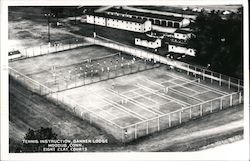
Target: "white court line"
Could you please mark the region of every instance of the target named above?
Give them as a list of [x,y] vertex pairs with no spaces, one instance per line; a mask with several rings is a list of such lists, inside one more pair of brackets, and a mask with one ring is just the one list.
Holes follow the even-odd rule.
[[150,92],[161,97],[165,98],[169,100],[169,99],[172,100],[170,99],[174,100],[180,104],[184,106],[190,105],[192,105],[185,102],[178,100],[170,96],[164,95],[164,96],[160,94],[154,93],[155,91],[148,87],[141,85],[138,84],[139,87],[143,88],[148,91],[152,91]]
[[[172,99],[171,101],[164,103],[160,104],[157,106],[152,106],[155,108],[162,106],[167,105],[167,104],[172,102],[176,103],[177,102],[174,102]],[[182,108],[187,107],[187,106],[182,105],[181,104]],[[165,112],[164,114],[166,114]],[[177,103],[177,104],[178,104],[179,103]]]
[[178,80],[176,79],[171,79],[169,80],[160,82],[160,84],[167,83],[165,82],[170,82],[170,83],[175,80]]
[[117,119],[120,119],[127,116],[130,117],[131,117],[131,115],[127,115],[123,114],[124,115],[121,115],[117,118],[109,120],[109,121],[113,121]]
[[174,89],[170,89],[176,92],[174,93],[179,93],[183,95],[188,98],[189,98],[203,102],[205,102],[203,100],[196,98],[195,98],[184,93]]
[[[146,97],[146,96],[134,91],[133,93],[135,93],[142,97],[143,97],[150,101],[155,102],[153,103],[157,104],[159,103],[150,98]],[[139,98],[141,97],[137,97],[135,98]]]
[[[118,115],[116,115],[112,114],[113,115],[117,118],[114,119],[119,118],[123,116],[127,116],[127,115],[124,111],[122,114]],[[101,108],[109,107],[114,108],[117,110],[116,106],[112,105],[109,104],[109,105],[102,106]],[[111,112],[105,111],[109,113]],[[105,110],[104,108],[103,110]],[[121,109],[120,111],[122,111]]]
[[146,78],[147,81],[152,82],[152,83],[162,87],[166,87],[165,86],[161,84],[151,80]]
[[[101,98],[106,102],[113,106],[116,105],[118,106],[114,106],[121,110],[137,118],[141,120],[146,120],[147,118],[129,109],[122,105],[121,105],[118,103],[108,99],[100,95],[95,93],[95,95]],[[129,113],[130,112],[132,113]]]
[[[156,109],[152,108],[152,106],[149,106],[144,104],[137,101],[133,98],[133,100],[137,103],[142,105],[149,109],[151,109],[155,114],[155,111],[157,116],[159,112],[159,114],[165,114],[160,111]],[[143,96],[141,97],[144,97],[144,98],[149,100],[149,99],[145,97]],[[157,104],[155,101],[153,102]],[[136,97],[139,98],[140,98],[140,97]],[[154,105],[153,107],[155,107]]]
[[[202,85],[202,84],[196,82],[196,84],[195,82],[196,86],[203,87],[203,88],[211,90],[215,92],[216,93],[220,94],[223,93],[221,94],[226,95],[230,94],[230,93],[222,91],[218,89],[213,88],[206,85]],[[167,75],[171,75],[171,76],[176,78],[179,79],[185,80],[189,80],[189,79],[182,77],[173,75],[173,74],[168,73]]]
[[120,93],[125,94],[131,92],[132,92],[139,89],[140,88],[135,88],[128,91],[122,92]]
[[[149,109],[150,107],[143,104],[137,101],[130,97],[128,97],[124,95],[117,93],[111,89],[107,89],[107,91],[112,92],[112,93],[117,95],[117,94],[121,96],[120,98],[124,99],[123,96],[124,98],[125,96],[125,100],[129,100],[131,102],[132,99],[134,102],[132,102],[134,105],[136,102],[136,105],[142,109],[146,110],[147,111],[156,115],[160,115],[156,113],[157,112],[152,111]],[[160,110],[159,113],[161,113]]]
[[180,85],[174,82],[173,83],[177,85],[173,86],[169,86],[166,88],[171,88],[178,87],[178,86],[182,88],[184,88],[188,90],[193,91],[195,93],[199,93],[197,91],[187,87],[186,87],[182,85],[188,84],[194,82],[194,81],[190,82],[186,82],[185,84],[182,84]]
[[[115,118],[116,118],[118,117],[113,114],[103,109],[102,108],[102,107],[91,106],[93,107],[97,107],[94,109],[101,111],[99,112],[103,112],[114,117]],[[102,106],[104,107],[106,106]],[[107,120],[109,120],[108,118]],[[92,112],[93,112],[93,111],[92,110]]]

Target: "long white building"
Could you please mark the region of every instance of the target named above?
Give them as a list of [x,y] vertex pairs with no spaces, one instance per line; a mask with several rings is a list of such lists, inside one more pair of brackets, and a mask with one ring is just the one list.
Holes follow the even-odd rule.
[[104,14],[106,13],[95,13],[91,12],[93,13],[86,13],[87,21],[87,23],[103,26],[120,29],[137,32],[144,33],[151,30],[152,24],[151,26],[151,21],[147,20],[132,18],[119,16]]
[[171,16],[167,15],[158,14],[146,12],[141,12],[129,10],[123,9],[111,8],[107,10],[106,13],[110,15],[114,15],[126,17],[134,18],[138,19],[149,20],[151,21],[153,25],[158,25],[164,27],[166,27],[179,28],[188,26],[190,24],[190,20],[182,17]]

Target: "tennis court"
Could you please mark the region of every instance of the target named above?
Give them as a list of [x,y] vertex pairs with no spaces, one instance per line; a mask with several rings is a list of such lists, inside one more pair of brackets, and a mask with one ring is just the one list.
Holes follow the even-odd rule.
[[131,141],[138,138],[182,123],[209,113],[241,103],[243,99],[240,92],[235,92],[233,88],[227,88],[227,86],[219,86],[200,78],[185,74],[169,68],[169,66],[160,64],[154,61],[135,57],[118,51],[94,45],[86,47],[44,56],[35,57],[12,62],[10,62],[11,70],[10,75],[22,82],[30,88],[58,104],[60,104],[80,117],[97,125],[123,142]]
[[[187,111],[185,108],[197,105],[197,109],[192,109],[191,117],[200,116],[200,104],[213,101],[214,111],[216,108],[216,99],[230,94],[234,92],[227,89],[223,90],[214,88],[214,86],[202,81],[202,80],[189,77],[183,77],[172,71],[168,71],[164,66],[121,77],[91,85],[59,92],[77,102],[84,107],[99,115],[104,119],[109,121],[125,129],[128,134],[133,131],[132,127],[137,124],[137,137],[140,137],[140,126],[142,126],[145,121],[161,117],[170,113],[174,113],[171,116],[171,125],[169,125],[169,118],[164,121],[164,117],[159,124],[167,124],[168,127],[179,123],[179,114],[173,112],[184,109],[182,112],[183,121],[190,116],[190,110]],[[155,122],[151,122],[152,125],[144,125],[150,127],[148,132],[142,132],[141,136],[145,135],[158,129],[157,124],[157,119]],[[221,103],[223,107],[229,106],[230,102],[226,99],[221,101],[218,99],[218,108]],[[202,111],[205,115],[206,112],[211,112],[211,102],[208,107],[203,107]],[[159,129],[166,128],[162,126]]]

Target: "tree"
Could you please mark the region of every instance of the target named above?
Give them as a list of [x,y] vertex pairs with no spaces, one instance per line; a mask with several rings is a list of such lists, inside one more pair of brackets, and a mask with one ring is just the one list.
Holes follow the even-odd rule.
[[242,67],[243,67],[242,63],[243,63],[242,59],[243,55],[243,35],[242,30],[243,32],[242,13],[242,8],[240,8],[237,13],[232,13],[225,19],[221,18],[221,13],[217,11],[218,12],[212,11],[210,14],[203,12],[197,17],[196,22],[193,27],[194,32],[194,36],[189,39],[187,43],[188,43],[189,47],[196,49],[196,55],[195,59],[196,63],[201,64],[199,65],[207,66],[207,64],[210,64],[210,69],[228,75],[240,77],[243,72]]
[[[57,139],[57,134],[55,134],[52,130],[52,128],[45,128],[41,127],[41,128],[37,130],[29,129],[24,138],[24,140],[37,140],[39,142],[40,140],[51,139]],[[43,147],[45,147],[45,144],[37,143],[23,143],[22,152],[37,152],[42,151]]]

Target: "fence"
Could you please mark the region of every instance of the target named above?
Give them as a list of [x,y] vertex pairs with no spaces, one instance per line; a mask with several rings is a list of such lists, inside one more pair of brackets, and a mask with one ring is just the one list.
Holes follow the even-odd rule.
[[47,98],[50,101],[58,105],[59,105],[68,111],[81,118],[87,121],[91,124],[95,124],[103,129],[107,132],[111,134],[118,140],[122,141],[122,127],[116,124],[105,119],[91,111],[87,108],[80,105],[74,101],[67,97],[60,94],[32,79],[9,67],[9,71],[10,79],[13,79],[33,92],[43,96]]
[[142,50],[110,40],[105,38],[99,37],[97,39],[88,39],[95,44],[103,46],[125,52],[134,56],[149,60],[154,60],[154,62],[159,62],[173,67],[177,70],[186,74],[214,84],[219,86],[226,87],[231,90],[236,90],[237,92],[230,94],[208,101],[195,105],[186,107],[182,109],[150,119],[142,121],[132,125],[123,128],[122,137],[123,142],[127,142],[160,130],[172,127],[207,114],[230,107],[236,105],[243,103],[243,81],[239,79],[231,77],[215,72],[209,70],[205,68],[198,67],[185,63],[174,60],[149,52]]
[[236,92],[231,94],[230,94],[204,102],[195,105],[189,106],[179,110],[155,117],[150,119],[144,120],[135,124],[128,126],[123,128],[123,133],[124,135],[122,137],[124,142],[127,142],[138,138],[155,132],[175,126],[179,125],[183,123],[203,116],[217,111],[225,109],[229,107],[243,103],[243,93],[241,92]]
[[112,122],[105,119],[91,111],[87,108],[82,106],[70,99],[43,85],[13,69],[9,67],[9,72],[11,79],[14,79],[24,85],[32,91],[39,94],[45,96],[49,100],[63,107],[81,118],[88,121],[92,124],[96,124],[106,131],[111,134],[117,139],[123,142],[127,142],[152,133],[175,126],[176,126],[193,119],[236,105],[243,103],[243,81],[238,79],[226,76],[222,74],[210,71],[209,70],[197,67],[184,63],[169,59],[152,53],[126,46],[117,43],[109,42],[105,42],[101,40],[92,40],[93,43],[99,45],[115,49],[144,59],[151,60],[172,66],[173,66],[178,70],[188,75],[196,77],[207,82],[208,81],[216,85],[221,86],[225,86],[229,89],[238,90],[236,92],[204,102],[194,105],[186,107],[176,111],[161,115],[159,115],[156,117],[139,122],[130,126],[122,127]]
[[20,49],[18,50],[20,51],[22,56],[20,58],[12,59],[8,59],[11,61],[22,59],[25,59],[31,57],[39,56],[48,54],[57,52],[71,49],[83,46],[91,45],[91,43],[87,43],[84,38],[71,38],[73,39],[69,39],[52,42],[51,45],[43,45],[32,47]]
[[95,39],[92,38],[88,38],[88,41],[92,42],[92,43],[110,48],[125,52],[134,56],[149,60],[153,60],[156,62],[160,62],[160,63],[175,67],[175,69],[188,75],[193,76],[220,86],[225,86],[229,89],[233,89],[239,91],[243,90],[243,81],[239,79],[231,77],[215,72],[209,70],[205,68],[199,67],[182,62],[171,59],[146,51],[137,48],[122,44],[118,42],[111,40],[99,36]]
[[52,102],[53,102],[78,116],[79,117],[90,122],[91,124],[95,124],[114,136],[118,140],[122,142],[127,142],[152,133],[175,126],[196,118],[236,105],[243,103],[243,92],[241,91],[226,95],[198,104],[186,107],[182,109],[155,117],[150,119],[144,120],[135,124],[124,127],[122,127],[112,122],[105,119],[91,111],[87,108],[60,94],[34,80],[9,67],[9,73],[11,78],[17,81],[28,88],[28,89],[45,97]]
[[[101,81],[105,81],[109,79],[120,77],[126,75],[132,74],[143,71],[148,70],[155,68],[160,67],[160,63],[155,63],[152,61],[144,61],[140,59],[132,59],[132,55],[124,55],[119,52],[114,54],[84,60],[80,63],[72,64],[64,66],[57,66],[55,70],[51,71],[49,68],[39,72],[39,74],[44,76],[51,75],[51,77],[45,82],[43,84],[48,87],[57,92],[86,85],[99,82]],[[113,64],[107,63],[111,61],[116,63]],[[101,69],[100,64],[104,64]],[[87,68],[83,67],[84,65],[89,67]],[[92,67],[95,66],[95,68]]]

